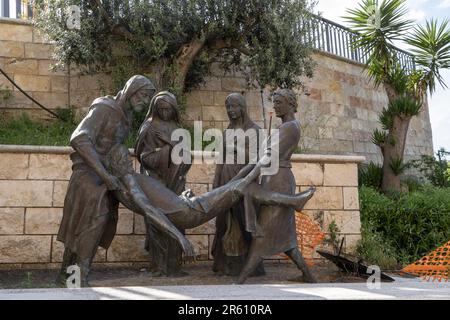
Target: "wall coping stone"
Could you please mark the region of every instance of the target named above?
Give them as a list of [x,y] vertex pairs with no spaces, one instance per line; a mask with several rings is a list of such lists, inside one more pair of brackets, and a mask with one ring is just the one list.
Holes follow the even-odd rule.
[[32,21],[28,20],[13,18],[4,17],[0,17],[0,24],[10,24],[27,25],[32,25]]
[[[367,159],[363,156],[349,155],[330,155],[308,154],[294,154],[291,159],[292,162],[311,163],[362,163]],[[20,145],[0,145],[0,153],[36,153],[59,154],[69,154],[73,152],[72,147],[50,146],[21,145]],[[198,157],[203,153],[200,151],[193,151],[193,155]],[[130,153],[134,154],[134,149],[130,149]]]

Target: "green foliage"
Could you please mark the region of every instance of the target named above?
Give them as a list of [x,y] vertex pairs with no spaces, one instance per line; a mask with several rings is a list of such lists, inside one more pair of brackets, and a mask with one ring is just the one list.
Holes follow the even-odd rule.
[[409,96],[405,95],[406,96],[401,96],[397,98],[389,104],[388,111],[392,116],[396,116],[409,117],[415,116],[419,114],[422,106],[422,101],[413,98]]
[[74,107],[72,106],[71,106],[67,108],[60,108],[56,109],[55,113],[58,115],[58,119],[62,120],[61,121],[73,124],[77,123],[76,122],[75,116],[76,118],[76,112]]
[[11,100],[13,96],[12,95],[12,90],[6,87],[2,84],[0,84],[0,104],[5,103]]
[[390,164],[389,164],[391,169],[396,176],[400,175],[404,172],[407,167],[407,164],[404,163],[402,158],[400,157],[393,157],[391,160]]
[[397,59],[394,59],[395,62],[392,67],[389,71],[387,82],[393,87],[397,94],[404,95],[408,92],[409,76],[409,71],[405,70],[400,64]]
[[382,182],[383,174],[382,167],[372,162],[371,161],[368,165],[364,166],[360,166],[358,171],[359,181],[359,186],[363,186],[370,187],[380,191]]
[[[261,86],[290,87],[301,85],[300,75],[312,76],[313,61],[310,57],[311,47],[304,36],[309,29],[300,22],[309,20],[312,5],[309,0],[276,0],[272,1],[220,0],[184,0],[120,1],[107,0],[101,1],[75,0],[36,0],[36,24],[56,45],[55,57],[62,65],[73,63],[86,72],[95,72],[112,69],[122,60],[126,60],[129,68],[135,73],[155,73],[161,82],[159,89],[172,88],[173,82],[180,74],[179,66],[185,62],[189,68],[183,82],[183,91],[199,84],[207,74],[211,61],[219,61],[227,69],[248,67],[252,71],[249,75],[249,82],[256,80]],[[66,9],[71,5],[78,5],[81,9],[81,29],[69,29],[66,23],[68,16]],[[196,46],[200,48],[191,58],[183,60],[190,50]]]
[[383,130],[389,131],[388,130],[392,129],[392,128],[394,124],[394,118],[392,112],[389,108],[383,108],[383,109],[379,117],[379,121],[382,126]]
[[401,179],[401,183],[402,185],[407,187],[408,192],[414,192],[419,191],[423,184],[418,177],[414,176],[406,176]]
[[445,158],[445,156],[450,154],[449,152],[442,148],[436,153],[436,157],[431,156],[427,155],[422,155],[420,159],[411,161],[410,164],[413,167],[419,170],[431,184],[437,187],[450,187],[450,173],[448,161]]
[[333,249],[336,256],[339,252],[342,239],[339,236],[340,230],[335,221],[333,220],[328,226],[328,232],[327,236],[324,240],[324,243],[331,245]]
[[375,129],[372,136],[372,141],[375,145],[380,146],[380,147],[386,143],[388,139],[388,135],[386,131],[382,131],[378,129]]
[[378,265],[382,269],[395,269],[397,265],[397,261],[395,256],[395,250],[390,243],[389,244],[380,232],[375,231],[375,228],[367,222],[362,223],[361,230],[361,238],[358,242],[356,250],[357,254],[363,261],[369,265]]
[[367,67],[369,74],[375,81],[379,85],[386,80],[393,64],[394,64],[395,50],[393,43],[396,40],[400,40],[411,25],[412,21],[406,19],[407,8],[405,7],[406,0],[389,0],[380,2],[377,0],[362,0],[357,9],[347,9],[348,16],[344,18],[349,22],[353,29],[360,34],[359,38],[355,40],[355,46],[363,49],[368,58]]
[[51,121],[47,123],[33,121],[24,113],[22,116],[16,119],[6,120],[0,120],[0,144],[34,145],[64,146],[68,145],[70,137],[76,126],[74,123],[57,120]]
[[393,193],[388,196],[380,193],[371,188],[365,187],[360,188],[360,205],[362,229],[373,236],[382,240],[389,252],[394,251],[396,260],[404,265],[414,262],[450,239],[450,188],[438,188],[430,186],[423,186],[420,190],[408,193]]
[[[406,95],[397,98],[390,103],[387,108],[383,108],[379,118],[379,122],[381,123],[383,129],[388,131],[392,129],[394,125],[394,121],[395,117],[410,117],[415,116],[419,114],[422,106],[422,102],[411,97]],[[377,130],[374,130],[374,138],[375,136]],[[378,132],[379,136],[382,132]],[[387,133],[385,138],[386,143]],[[382,138],[380,135],[378,138]]]
[[446,69],[450,68],[450,29],[448,29],[449,20],[447,19],[440,24],[440,26],[436,19],[427,20],[425,26],[415,26],[413,33],[405,41],[413,47],[412,52],[416,55],[415,62],[423,68],[422,76],[419,80],[425,82],[425,88],[421,88],[424,92],[428,86],[431,94],[435,91],[436,85],[436,80],[444,87],[446,87],[444,80],[440,73],[439,69]]

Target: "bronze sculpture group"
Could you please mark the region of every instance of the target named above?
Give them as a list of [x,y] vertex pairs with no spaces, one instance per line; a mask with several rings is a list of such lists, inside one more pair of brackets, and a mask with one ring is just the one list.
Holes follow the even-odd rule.
[[[297,146],[300,136],[300,126],[294,115],[297,110],[296,94],[291,90],[283,89],[275,92],[273,98],[275,113],[282,121],[281,126],[269,137],[259,153],[263,155],[261,159],[251,162],[248,153],[248,146],[259,142],[245,141],[245,163],[217,164],[213,190],[197,196],[184,192],[187,173],[190,167],[189,163],[174,164],[171,160],[171,150],[179,142],[170,140],[172,132],[181,127],[176,96],[166,91],[158,93],[150,80],[142,76],[133,76],[115,97],[109,96],[96,99],[91,106],[87,115],[81,122],[71,136],[73,170],[65,199],[63,216],[57,239],[64,243],[65,248],[60,276],[61,282],[67,277],[66,268],[75,264],[80,267],[82,286],[87,286],[90,267],[98,246],[108,248],[115,234],[118,218],[117,212],[119,203],[144,217],[147,231],[146,248],[150,255],[151,270],[156,274],[175,275],[182,274],[181,266],[182,258],[192,259],[195,254],[192,246],[184,235],[184,230],[198,226],[216,217],[216,235],[213,246],[214,263],[213,268],[215,272],[230,275],[238,275],[238,283],[243,283],[248,276],[264,274],[263,257],[284,252],[302,272],[304,281],[315,282],[314,277],[307,267],[297,246],[294,210],[300,210],[314,194],[314,186],[302,193],[295,193],[295,180],[291,171],[290,157]],[[230,121],[229,129],[256,130],[260,129],[248,116],[245,98],[240,94],[235,93],[228,96],[225,103]],[[139,173],[133,169],[128,150],[123,144],[129,133],[134,113],[149,107],[148,116],[140,128],[135,150],[141,169]],[[275,175],[261,174],[274,148],[275,143],[280,167]],[[224,146],[235,143],[224,139]]]

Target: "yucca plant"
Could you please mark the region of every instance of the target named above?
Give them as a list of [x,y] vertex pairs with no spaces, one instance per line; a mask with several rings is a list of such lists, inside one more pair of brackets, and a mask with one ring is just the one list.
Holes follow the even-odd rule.
[[[362,0],[357,8],[347,10],[348,16],[344,17],[350,24],[353,30],[357,31],[360,35],[352,44],[356,47],[361,49],[369,57],[364,69],[377,86],[383,85],[386,91],[389,103],[380,114],[379,120],[383,130],[375,130],[372,137],[372,142],[380,147],[383,155],[383,172],[382,191],[392,190],[400,191],[400,175],[404,170],[403,160],[407,134],[411,119],[420,113],[423,101],[428,89],[431,95],[435,90],[437,82],[446,87],[439,70],[450,68],[450,33],[447,20],[440,24],[435,20],[426,21],[425,26],[416,26],[410,31],[413,26],[413,21],[406,19],[407,13],[406,0]],[[405,42],[413,47],[412,52],[415,56],[416,70],[408,70],[401,67],[394,45],[395,40]]]
[[381,166],[378,165],[372,162],[371,162],[367,165],[361,166],[358,171],[359,181],[359,186],[373,187],[377,190],[380,190],[382,184],[383,172]]
[[415,55],[415,61],[421,68],[419,74],[422,76],[415,80],[417,86],[414,90],[421,96],[425,95],[427,88],[431,94],[436,90],[436,79],[443,88],[447,87],[440,73],[440,70],[450,68],[450,29],[448,29],[449,20],[447,19],[439,25],[436,19],[432,19],[426,22],[425,26],[416,26],[412,35],[406,38],[406,42],[413,47],[411,50]]

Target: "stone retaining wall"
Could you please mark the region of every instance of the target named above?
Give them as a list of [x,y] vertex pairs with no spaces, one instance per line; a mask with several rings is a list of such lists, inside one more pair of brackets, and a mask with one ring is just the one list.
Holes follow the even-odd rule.
[[[58,267],[62,259],[63,245],[55,239],[61,218],[64,198],[71,172],[71,163],[68,156],[72,149],[68,147],[0,146],[0,268],[49,268]],[[313,219],[325,233],[330,223],[334,220],[345,238],[344,251],[353,252],[360,235],[360,220],[357,181],[357,163],[362,162],[365,158],[352,156],[295,155],[292,159],[293,163],[293,171],[300,191],[312,184],[317,186],[317,192],[303,212]],[[120,266],[133,264],[147,261],[148,257],[144,249],[144,225],[142,217],[122,208],[119,212],[119,222],[116,236],[111,246],[107,251],[100,249],[95,259],[96,264]],[[194,245],[201,260],[212,259],[210,254],[214,231],[214,220],[187,232],[187,236]],[[188,187],[198,194],[211,190],[214,174],[214,166],[209,164],[194,164],[188,175]],[[271,258],[282,259],[279,255]]]
[[[302,137],[299,146],[308,153],[329,154],[355,154],[365,156],[367,160],[381,163],[381,152],[371,141],[371,136],[374,129],[380,126],[378,122],[378,115],[387,102],[387,97],[383,87],[376,88],[364,73],[362,65],[336,56],[318,52],[313,55],[317,65],[314,78],[305,80],[309,95],[299,94],[299,111],[297,115],[302,124]],[[36,99],[49,108],[65,107],[69,102],[83,115],[96,97],[106,94],[115,94],[112,89],[109,75],[79,76],[73,70],[70,77],[65,71],[52,72],[48,69],[51,64],[52,46],[45,42],[29,22],[11,19],[0,19],[0,65],[13,79]],[[240,73],[226,73],[217,65],[213,65],[211,75],[205,78],[206,83],[187,96],[187,104],[184,120],[188,123],[198,120],[203,121],[204,127],[214,127],[223,129],[229,124],[224,105],[225,97],[232,91],[245,91],[250,117],[260,125],[264,126],[260,90],[247,90],[245,79]],[[433,154],[432,132],[427,105],[418,117],[413,119],[409,130],[406,147],[406,159],[417,158],[420,154]],[[16,115],[24,111],[36,118],[41,118],[47,115],[18,91],[13,89],[13,99],[7,103],[0,104],[0,115]],[[266,108],[266,117],[271,104],[266,91],[263,98]],[[13,88],[1,74],[0,74],[0,84]],[[277,120],[272,124],[277,126]]]

